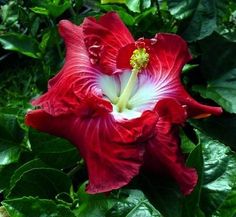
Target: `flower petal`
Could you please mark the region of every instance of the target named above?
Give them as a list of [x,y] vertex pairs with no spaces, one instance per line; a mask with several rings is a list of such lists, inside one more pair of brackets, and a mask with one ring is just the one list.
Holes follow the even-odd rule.
[[188,117],[194,117],[192,116],[211,114],[218,115],[222,113],[222,109],[219,107],[215,107],[203,105],[194,100],[185,90],[181,83],[180,76],[181,71],[184,64],[190,60],[191,56],[188,50],[186,42],[180,37],[176,35],[168,34],[161,33],[156,35],[156,43],[152,43],[152,46],[150,46],[150,62],[146,71],[146,73],[154,75],[155,83],[156,81],[156,92],[160,94],[160,98],[164,98],[169,97],[175,99],[183,105],[185,106],[188,113]]
[[184,163],[184,158],[181,152],[179,145],[178,129],[175,124],[179,124],[184,122],[186,118],[186,113],[184,108],[178,103],[172,99],[165,99],[157,103],[156,109],[159,115],[159,119],[156,126],[156,136],[150,141],[146,147],[145,160],[145,168],[150,171],[154,171],[161,175],[169,175],[176,180],[181,190],[184,195],[190,194],[197,182],[197,174],[195,169],[186,167]]
[[[188,113],[188,117],[195,117],[199,118],[208,116],[212,114],[218,115],[222,113],[222,109],[219,107],[215,107],[203,105],[194,100],[186,91],[181,83],[181,71],[185,63],[189,61],[191,58],[186,42],[179,36],[171,34],[160,33],[155,36],[155,38],[149,39],[140,38],[134,43],[128,44],[120,50],[117,59],[117,68],[124,69],[130,69],[130,58],[135,48],[139,46],[144,46],[149,54],[149,61],[147,67],[139,75],[139,82],[140,84],[136,96],[134,96],[131,104],[139,110],[143,110],[144,106],[151,110],[159,100],[166,98],[171,98],[175,99],[183,105],[185,106]],[[146,90],[150,92],[144,103],[142,99]]]
[[68,136],[70,132],[70,128],[68,127],[63,127],[69,124],[73,121],[73,115],[69,114],[65,115],[57,116],[56,117],[49,114],[43,110],[41,109],[37,109],[39,110],[34,110],[27,113],[25,119],[25,124],[35,129],[48,133],[59,136],[64,137]]
[[[126,26],[122,22],[117,14],[113,12],[109,12],[103,16],[98,20],[91,18],[86,18],[83,23],[83,27],[85,38],[85,40],[88,50],[91,50],[90,57],[94,58],[94,62],[99,64],[103,72],[107,74],[111,74],[115,72],[116,68],[116,60],[119,50],[126,45],[135,41]],[[94,50],[94,48],[99,48],[101,49]]]
[[59,73],[53,78],[49,81],[48,88],[49,88],[48,92],[43,95],[35,100],[31,103],[36,106],[41,106],[44,110],[50,114],[55,116],[71,112],[77,111],[81,105],[80,101],[81,102],[85,96],[90,95],[92,91],[94,95],[102,97],[102,93],[97,87],[97,79],[101,73],[97,68],[90,63],[89,55],[88,54],[87,49],[84,43],[84,37],[82,27],[74,25],[69,21],[64,20],[59,22],[59,31],[61,35],[64,39],[66,47],[66,54],[65,63],[63,67]]
[[116,61],[116,65],[118,69],[129,69],[131,70],[132,68],[130,64],[130,60],[133,53],[136,48],[135,43],[130,43],[132,44],[129,44],[121,48],[118,53]]
[[148,140],[152,135],[157,121],[157,116],[155,112],[147,112],[143,113],[142,117],[128,121],[117,123],[111,115],[98,116],[93,118],[87,117],[77,117],[73,114],[56,116],[53,116],[41,110],[37,110],[28,113],[26,117],[26,124],[39,130],[50,133],[55,135],[64,137],[68,139],[77,146],[86,163],[88,169],[89,181],[87,188],[88,193],[97,193],[110,191],[121,187],[129,183],[134,176],[138,174],[139,169],[143,162],[144,148],[145,150],[144,142]]
[[89,176],[89,184],[87,188],[88,193],[94,193],[105,192],[122,187],[130,182],[133,177],[137,175],[142,164],[143,164],[144,146],[143,142],[151,137],[157,119],[154,113],[147,112],[140,118],[134,119],[131,121],[116,123],[111,119],[104,120],[103,119],[91,121],[89,125],[86,123],[79,125],[87,130],[86,132],[91,132],[91,137],[85,139],[84,143],[80,144],[80,150],[86,148],[84,156],[87,164]]

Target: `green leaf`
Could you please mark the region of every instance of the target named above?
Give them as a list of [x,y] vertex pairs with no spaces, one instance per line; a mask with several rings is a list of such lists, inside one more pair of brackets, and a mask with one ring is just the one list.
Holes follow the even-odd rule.
[[18,19],[19,19],[18,9],[18,5],[16,1],[10,1],[9,3],[1,6],[0,9],[0,13],[1,21],[0,30],[1,28],[5,30],[9,30],[9,28],[16,29],[20,28],[19,27],[19,23]]
[[196,0],[185,2],[187,1],[179,0],[181,1],[173,0],[167,0],[168,7],[171,14],[176,18],[181,20],[187,18],[193,14],[196,9],[197,5],[199,1],[200,0],[196,1]]
[[17,115],[9,113],[9,114],[4,112],[0,112],[0,141],[2,144],[6,142],[6,143],[15,144],[20,144],[22,141],[24,136],[23,132],[24,132],[20,126],[17,119]]
[[140,8],[142,9],[146,9],[150,7],[151,5],[151,0],[143,0],[145,1],[141,0],[101,0],[101,4],[119,3],[127,4],[126,5],[129,9],[129,10],[133,12],[137,12],[140,13]]
[[54,136],[31,129],[29,129],[29,141],[31,145],[32,150],[35,154],[37,156],[49,165],[53,167],[60,168],[67,168],[76,164],[80,159],[77,149],[70,143],[67,140]]
[[110,195],[100,194],[94,195],[90,195],[85,192],[85,182],[80,188],[78,192],[79,200],[81,202],[79,208],[75,212],[76,216],[83,217],[91,217],[89,216],[98,217],[104,217],[108,216],[117,217],[135,217],[139,216],[152,217],[162,217],[162,215],[153,207],[145,196],[141,191],[137,190],[126,190],[122,189],[116,192],[112,192]]
[[100,8],[106,11],[107,12],[112,11],[116,11],[119,15],[123,22],[127,25],[131,26],[135,24],[135,18],[125,11],[123,7],[116,5],[100,5]]
[[33,37],[37,37],[37,34],[40,27],[40,25],[42,22],[41,18],[38,16],[36,17],[34,17],[36,18],[32,20],[32,22],[30,32]]
[[187,23],[184,23],[183,37],[189,41],[194,41],[202,39],[205,37],[210,35],[217,27],[223,16],[226,14],[229,2],[228,0],[194,0],[190,1],[180,0],[168,0],[168,4],[170,12],[178,19],[183,19],[188,18]]
[[[45,53],[46,49],[51,42],[51,45],[53,45],[52,41],[52,37],[54,41],[56,37],[56,32],[57,30],[53,28],[51,28],[47,30],[43,33],[42,39],[40,43],[40,47],[39,45],[41,51],[43,52],[41,53]],[[58,38],[57,40],[59,40]]]
[[34,13],[39,14],[46,15],[46,17],[49,13],[48,10],[42,7],[36,7],[38,6],[31,8],[30,8]]
[[34,0],[32,1],[35,6],[36,7],[32,7],[31,10],[38,14],[47,15],[45,16],[49,15],[55,18],[56,18],[62,15],[65,11],[71,7],[71,2],[70,0],[56,1],[46,0],[42,1],[38,0]]
[[225,217],[223,216],[231,217],[235,217],[236,215],[236,185],[235,183],[231,191],[228,195],[224,202],[220,207],[212,216],[213,217]]
[[21,150],[20,145],[22,143],[23,137],[24,136],[23,131],[19,125],[17,118],[17,116],[13,114],[0,113],[0,166],[10,164],[18,161],[20,154]]
[[0,165],[7,165],[12,163],[17,162],[20,156],[21,150],[19,147],[10,145],[0,145]]
[[140,10],[141,0],[126,0],[126,4],[129,9],[130,10],[134,12],[138,12],[139,14]]
[[205,213],[207,217],[211,217],[215,213],[223,206],[228,203],[227,201],[232,195],[232,191],[236,183],[236,166],[235,168],[236,160],[236,155],[230,149],[230,148],[224,145],[216,140],[212,140],[211,138],[199,133],[200,142],[203,148],[203,160],[204,164],[203,171],[203,175],[201,199],[201,205],[200,203],[202,209]]
[[143,0],[142,3],[142,9],[147,9],[151,7],[151,0]]
[[67,206],[72,206],[74,201],[73,200],[69,194],[65,192],[61,192],[63,193],[59,193],[58,196],[57,194],[55,198],[57,202],[63,204]]
[[1,34],[0,37],[0,42],[2,45],[4,49],[9,50],[16,51],[27,56],[34,58],[40,58],[41,56],[38,43],[36,40],[29,36],[24,35],[17,33],[7,33],[5,34]]
[[220,105],[227,111],[231,113],[236,113],[236,68],[235,68],[219,77],[219,78],[212,81],[209,81],[207,87],[199,86],[197,86],[197,85],[193,87],[193,90],[200,93],[202,97],[211,99],[218,103]]
[[[200,120],[192,119],[190,122],[193,126],[197,128],[203,132],[207,135],[214,139],[216,139],[225,144],[231,146],[235,151],[236,149],[236,139],[235,135],[236,129],[236,115],[225,114],[218,117],[212,117],[205,119]],[[225,131],[226,127],[227,125],[227,131],[226,129]]]
[[236,57],[235,53],[236,47],[236,43],[228,41],[224,38],[216,34],[215,34],[200,43],[203,51],[202,60],[202,70],[203,74],[207,81],[207,86],[198,85],[193,87],[193,90],[199,92],[203,98],[209,98],[215,101],[227,111],[231,113],[236,113],[236,63],[235,59]]
[[44,168],[48,166],[40,160],[39,159],[35,159],[30,161],[29,161],[24,164],[15,170],[15,171],[12,176],[10,180],[10,186],[13,187],[15,186],[17,181],[19,181],[24,173],[32,169],[39,168]]
[[185,64],[182,70],[182,73],[187,73],[193,69],[199,66],[198,64]]
[[89,216],[98,217],[105,217],[108,210],[112,208],[116,202],[116,198],[115,200],[112,196],[110,196],[103,194],[90,195],[85,192],[85,187],[87,183],[84,183],[79,189],[78,194],[80,205],[74,212],[78,217],[91,217]]
[[150,18],[152,18],[156,20],[158,18],[154,16],[157,12],[157,11],[156,7],[152,7],[139,14],[135,17],[135,22],[138,23],[143,20],[144,21],[149,20],[150,22]]
[[229,3],[227,13],[224,17],[222,22],[220,22],[218,27],[216,31],[217,31],[217,33],[229,40],[235,42],[236,42],[236,30],[235,26],[236,10],[236,1],[232,0],[230,0]]
[[180,133],[181,145],[181,149],[183,153],[189,153],[194,150],[196,146],[195,145],[188,137],[182,129],[181,128]]
[[20,177],[15,183],[10,190],[9,194],[7,196],[8,200],[10,198],[16,197],[29,196],[37,196],[41,198],[53,198],[58,194],[62,192],[69,192],[70,187],[71,185],[71,181],[67,175],[59,170],[58,170],[51,168],[34,168],[23,173]]
[[120,17],[124,22],[125,24],[129,26],[133,26],[135,24],[135,20],[134,17],[133,17],[127,13],[122,10],[118,11],[118,13]]
[[120,197],[118,202],[112,208],[108,213],[108,216],[119,217],[139,217],[137,216],[144,217],[162,217],[162,216],[159,211],[155,209],[153,205],[152,205],[141,191],[137,190],[122,190],[120,193]]
[[158,210],[165,217],[181,217],[182,209],[182,204],[183,196],[180,192],[176,182],[173,180],[167,179],[169,178],[165,176],[160,178],[160,176],[157,177],[153,175],[147,176],[148,175],[144,175],[139,177],[141,178],[140,182],[141,186],[143,186],[142,189],[144,193],[150,201]]
[[12,164],[5,166],[0,168],[0,178],[1,176],[0,183],[0,193],[1,193],[6,190],[9,186],[11,177],[15,170],[16,170],[17,166],[18,165]]
[[203,174],[203,162],[202,149],[202,145],[200,144],[196,146],[196,147],[190,154],[186,162],[187,167],[188,166],[196,169],[198,174],[198,182],[194,189],[194,191],[188,196],[184,198],[183,203],[182,217],[197,217],[204,216],[200,208],[200,197],[202,184]]
[[47,217],[75,217],[75,216],[70,210],[70,209],[62,205],[57,205],[54,201],[45,199],[41,199],[32,197],[21,197],[23,198],[19,198],[10,200],[4,200],[2,203],[5,208],[11,217],[42,217],[44,216]]
[[114,3],[125,3],[126,0],[101,0],[101,4],[105,4]]

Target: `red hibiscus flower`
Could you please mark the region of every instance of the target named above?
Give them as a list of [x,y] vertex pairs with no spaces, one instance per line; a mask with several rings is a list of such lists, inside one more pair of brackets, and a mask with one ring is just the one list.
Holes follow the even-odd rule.
[[222,112],[221,108],[203,105],[195,101],[185,90],[181,84],[180,75],[183,65],[191,59],[186,43],[178,35],[160,33],[151,39],[139,39],[135,41],[128,30],[116,14],[112,12],[104,15],[98,20],[87,17],[79,27],[68,21],[64,20],[59,23],[59,31],[65,42],[66,48],[65,64],[59,73],[49,81],[48,90],[44,95],[33,101],[33,105],[41,108],[30,112],[26,115],[26,124],[36,129],[66,138],[77,146],[86,163],[89,177],[89,182],[86,192],[91,193],[107,192],[121,187],[129,183],[132,178],[138,174],[141,166],[154,173],[164,173],[169,175],[178,183],[183,194],[189,194],[197,183],[197,174],[195,169],[186,167],[179,147],[178,126],[184,123],[187,117],[204,117],[212,114],[217,115]]

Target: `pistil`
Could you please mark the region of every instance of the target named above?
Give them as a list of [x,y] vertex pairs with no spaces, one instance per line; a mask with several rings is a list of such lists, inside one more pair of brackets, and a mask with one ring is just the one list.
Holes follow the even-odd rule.
[[147,65],[149,60],[149,54],[147,53],[145,48],[139,48],[135,50],[134,51],[130,59],[130,64],[132,67],[132,69],[131,74],[126,86],[125,87],[119,98],[117,103],[118,111],[121,112],[128,107],[128,102],[131,96],[132,92],[134,88],[138,77],[138,73],[144,68],[146,68]]

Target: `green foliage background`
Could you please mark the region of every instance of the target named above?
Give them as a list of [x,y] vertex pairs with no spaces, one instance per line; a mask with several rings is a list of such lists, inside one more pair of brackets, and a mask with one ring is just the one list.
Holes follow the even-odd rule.
[[[41,216],[60,217],[163,217],[236,217],[236,136],[236,0],[104,0],[100,1],[64,0],[0,0],[0,155],[0,216],[25,217],[37,217]],[[224,114],[219,117],[211,117],[199,120],[190,120],[181,130],[181,147],[186,156],[188,165],[196,168],[199,176],[198,184],[192,194],[186,197],[182,196],[177,187],[171,180],[161,180],[141,174],[137,177],[126,187],[108,194],[92,195],[86,194],[84,190],[86,185],[87,175],[83,160],[73,145],[63,139],[29,129],[24,124],[24,116],[27,111],[32,108],[29,103],[31,99],[38,96],[46,90],[48,79],[55,75],[62,65],[65,52],[64,45],[57,32],[57,22],[62,19],[68,19],[77,24],[81,23],[84,17],[91,16],[97,17],[108,11],[116,11],[136,38],[143,37],[152,37],[158,32],[169,32],[181,35],[189,44],[193,59],[183,70],[182,79],[185,86],[194,98],[210,105],[219,104],[224,110]]]

